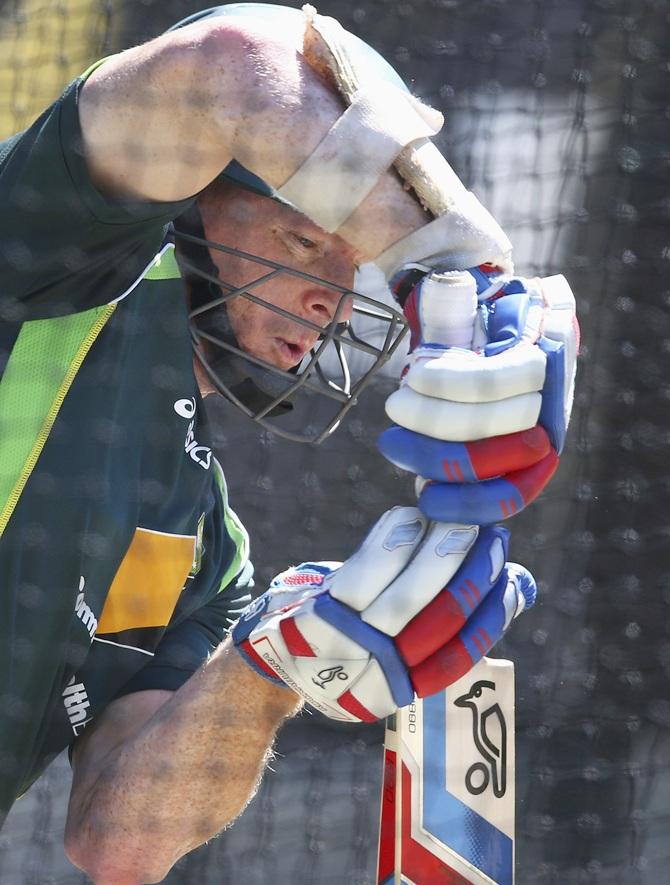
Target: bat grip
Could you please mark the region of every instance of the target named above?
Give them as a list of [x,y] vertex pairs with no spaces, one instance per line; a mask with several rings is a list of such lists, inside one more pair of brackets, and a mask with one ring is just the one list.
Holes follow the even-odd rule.
[[[476,285],[474,277],[466,271],[450,271],[441,273],[434,273],[424,283],[422,289],[423,339],[441,347],[457,347],[465,349],[471,349],[478,303]],[[415,492],[417,499],[428,481],[418,476],[415,483]]]
[[422,289],[424,324],[424,340],[445,347],[471,348],[477,308],[477,292],[474,277],[466,271],[451,271],[432,275]]

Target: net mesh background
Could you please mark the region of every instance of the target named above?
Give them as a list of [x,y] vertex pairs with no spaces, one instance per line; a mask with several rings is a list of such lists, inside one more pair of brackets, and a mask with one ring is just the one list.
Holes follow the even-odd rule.
[[[384,53],[418,94],[445,113],[447,125],[437,141],[457,171],[502,224],[514,243],[517,266],[525,274],[565,272],[578,298],[583,339],[576,404],[569,439],[558,475],[539,501],[512,521],[512,556],[531,568],[540,582],[540,600],[495,650],[517,664],[517,879],[518,883],[656,885],[667,880],[670,860],[670,690],[669,425],[670,309],[670,3],[662,0],[372,0],[363,4],[323,0],[318,6]],[[374,883],[383,727],[345,726],[308,712],[282,730],[275,759],[256,798],[232,829],[180,861],[165,880],[172,885],[191,883],[366,885]],[[317,449],[294,446],[261,432],[219,402],[210,407],[217,426],[216,448],[229,479],[232,503],[250,531],[259,587],[287,564],[311,558],[338,559],[350,554],[363,532],[386,507],[412,501],[412,481],[377,456],[374,439],[385,424],[382,401],[394,382],[381,378],[335,436]],[[71,77],[99,57],[151,37],[201,5],[153,0],[1,0],[0,5],[0,135],[27,125]],[[0,835],[0,882],[15,885],[74,885],[88,880],[63,858],[62,837],[69,781],[68,761],[62,756],[15,807]]]

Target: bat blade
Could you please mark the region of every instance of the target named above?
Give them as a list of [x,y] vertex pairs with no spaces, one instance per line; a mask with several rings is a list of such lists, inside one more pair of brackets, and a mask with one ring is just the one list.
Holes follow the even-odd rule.
[[485,658],[464,677],[436,696],[420,700],[399,712],[386,723],[384,783],[382,791],[378,885],[514,885],[514,671],[512,662]]

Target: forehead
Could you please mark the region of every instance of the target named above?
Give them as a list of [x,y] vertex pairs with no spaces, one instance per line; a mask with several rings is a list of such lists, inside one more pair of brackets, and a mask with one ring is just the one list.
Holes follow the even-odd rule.
[[198,199],[198,205],[204,222],[210,227],[226,226],[231,223],[267,229],[269,225],[278,224],[312,230],[316,234],[327,235],[303,215],[284,203],[246,190],[228,182],[215,182],[203,191]]
[[277,229],[284,229],[308,238],[328,252],[337,251],[350,257],[353,263],[358,263],[355,249],[336,234],[329,234],[304,215],[283,202],[252,192],[226,181],[218,181],[206,188],[198,199],[198,204],[208,238],[224,242],[224,238],[232,236],[239,240],[241,236],[261,240],[272,235]]

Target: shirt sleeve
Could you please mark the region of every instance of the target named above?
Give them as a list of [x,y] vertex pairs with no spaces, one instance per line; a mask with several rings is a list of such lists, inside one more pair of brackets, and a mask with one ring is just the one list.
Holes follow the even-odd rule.
[[103,195],[92,185],[83,151],[78,106],[83,79],[75,80],[28,130],[0,143],[0,277],[3,291],[0,300],[0,320],[17,322],[66,314],[105,304],[122,295],[149,264],[164,238],[166,224],[186,209],[195,198],[174,203],[112,201]]
[[225,637],[245,606],[251,601],[253,584],[253,567],[248,563],[236,579],[188,618],[166,633],[160,643],[152,660],[123,687],[116,697],[120,697],[135,692],[150,689],[161,689],[175,691],[183,685],[188,679],[211,654]]

